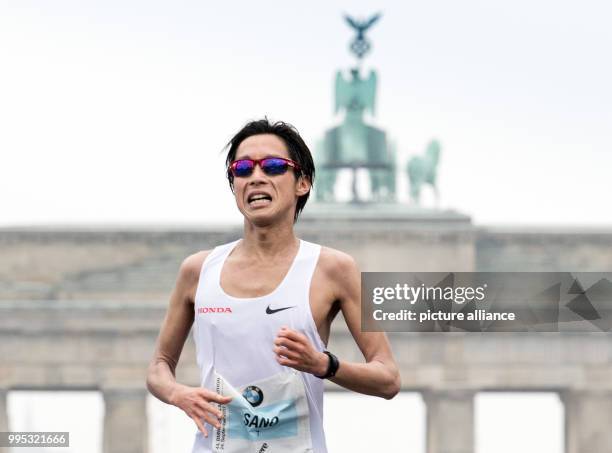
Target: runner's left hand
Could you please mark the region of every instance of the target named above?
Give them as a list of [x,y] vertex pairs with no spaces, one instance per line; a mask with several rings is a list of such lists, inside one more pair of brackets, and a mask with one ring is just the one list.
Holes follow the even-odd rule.
[[328,367],[329,359],[327,355],[316,350],[308,338],[301,332],[283,326],[274,341],[274,346],[273,350],[276,355],[276,359],[279,364],[293,368],[297,370],[310,373],[319,376],[325,375]]

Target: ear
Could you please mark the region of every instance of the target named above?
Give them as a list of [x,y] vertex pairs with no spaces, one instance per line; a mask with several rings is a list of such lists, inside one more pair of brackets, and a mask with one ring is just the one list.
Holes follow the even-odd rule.
[[296,183],[296,195],[299,197],[304,195],[308,193],[311,189],[311,183],[310,179],[306,176],[304,175],[300,175],[297,180]]

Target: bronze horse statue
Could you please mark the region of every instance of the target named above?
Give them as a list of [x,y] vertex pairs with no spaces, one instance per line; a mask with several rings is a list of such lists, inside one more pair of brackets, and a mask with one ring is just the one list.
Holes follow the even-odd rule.
[[421,189],[425,184],[430,184],[433,188],[437,205],[439,198],[438,188],[436,184],[437,168],[439,160],[441,148],[438,140],[432,140],[427,147],[423,155],[419,156],[415,156],[410,159],[407,165],[407,171],[410,184],[410,199],[414,203],[419,205]]

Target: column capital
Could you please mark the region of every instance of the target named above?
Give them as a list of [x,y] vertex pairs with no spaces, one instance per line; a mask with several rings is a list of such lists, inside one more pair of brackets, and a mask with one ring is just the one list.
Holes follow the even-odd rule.
[[149,393],[148,389],[144,387],[103,387],[99,389],[103,395],[105,399],[108,398],[118,397],[121,398],[129,398],[146,397]]
[[599,396],[606,397],[612,396],[612,389],[600,388],[565,388],[558,391],[559,395],[563,398],[567,398],[575,396],[581,397],[584,396],[591,396],[595,397]]
[[426,403],[429,401],[433,402],[439,399],[453,400],[454,399],[460,400],[469,399],[473,399],[478,390],[471,389],[449,389],[445,388],[439,389],[433,389],[429,388],[421,391],[423,399]]

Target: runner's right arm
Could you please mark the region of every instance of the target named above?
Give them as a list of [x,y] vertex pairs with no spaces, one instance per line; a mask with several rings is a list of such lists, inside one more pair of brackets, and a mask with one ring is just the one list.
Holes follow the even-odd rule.
[[190,387],[176,382],[176,368],[185,342],[194,320],[194,300],[201,267],[209,251],[197,253],[188,257],[182,262],[174,289],[170,298],[169,306],[158,337],[155,352],[148,368],[146,384],[149,391],[156,397],[165,403],[174,405],[182,409],[192,419],[205,436],[209,435],[201,420],[202,419],[212,425],[219,426],[219,420],[221,413],[212,403],[226,404],[230,401],[231,397],[224,397],[210,390],[199,387]]

